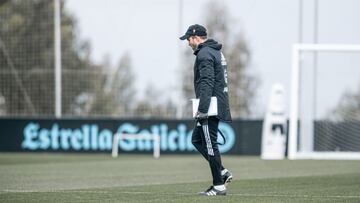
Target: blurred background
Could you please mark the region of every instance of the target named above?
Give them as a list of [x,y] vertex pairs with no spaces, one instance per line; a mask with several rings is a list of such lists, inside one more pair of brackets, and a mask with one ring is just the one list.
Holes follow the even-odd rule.
[[[230,105],[233,123],[220,122],[219,129],[225,137],[217,136],[223,163],[235,176],[228,189],[227,202],[360,202],[360,59],[360,0],[43,0],[0,0],[0,202],[6,202],[194,202],[204,201],[194,194],[210,184],[211,176],[208,164],[195,149],[191,141],[194,124],[190,99],[195,97],[193,87],[193,65],[195,57],[187,42],[179,39],[191,24],[203,24],[208,30],[208,35],[223,45],[222,49],[227,61]],[[331,159],[320,161],[315,160],[290,161],[286,159]]]
[[[153,124],[157,120],[164,122],[175,120],[186,123],[187,128],[191,129],[191,106],[190,99],[194,98],[193,83],[193,64],[195,57],[186,42],[179,40],[189,26],[196,23],[204,25],[208,30],[209,37],[223,44],[223,50],[228,62],[230,103],[232,116],[236,122],[232,124],[236,141],[251,149],[257,148],[252,154],[259,154],[263,118],[269,110],[271,87],[279,83],[283,88],[284,101],[281,114],[287,119],[289,115],[292,75],[292,48],[295,43],[318,44],[338,44],[353,45],[360,44],[360,12],[360,2],[356,0],[270,0],[201,0],[197,1],[183,0],[123,0],[119,1],[113,0],[1,0],[0,5],[0,117],[5,122],[1,125],[5,130],[10,119],[29,119],[23,125],[15,127],[16,131],[8,129],[6,135],[22,137],[45,128],[56,128],[58,119],[81,119],[80,123],[71,127],[79,129],[83,122],[101,122],[95,119],[108,119],[116,123],[123,123],[131,119],[138,119],[139,123],[147,121]],[[346,126],[336,138],[335,143],[344,135],[351,135],[350,142],[346,142],[347,150],[352,142],[358,143],[360,112],[360,53],[336,52],[326,53],[315,51],[300,54],[299,94],[299,118],[310,126],[300,131],[310,134],[318,130],[313,121],[346,121]],[[26,128],[35,119],[49,119],[51,124],[42,124],[37,128]],[[327,125],[321,132],[329,142],[335,131]],[[339,150],[343,147],[326,144],[325,150]],[[111,133],[121,130],[118,124],[111,124]],[[248,137],[253,144],[245,143],[241,136]],[[14,148],[18,149],[21,137]],[[6,148],[12,144],[3,144]],[[150,124],[143,125],[148,129]]]
[[[229,82],[232,114],[234,118],[263,118],[272,84],[281,82],[285,87],[285,93],[289,97],[291,66],[291,46],[295,43],[338,43],[353,44],[360,43],[359,8],[360,2],[353,0],[340,1],[306,0],[291,1],[279,0],[266,1],[258,0],[225,1],[209,0],[194,1],[186,0],[168,1],[164,0],[146,1],[138,0],[106,1],[88,0],[71,0],[61,1],[61,91],[61,104],[56,104],[54,11],[54,2],[47,0],[18,1],[2,0],[1,4],[0,45],[0,116],[7,117],[29,116],[50,117],[56,116],[55,105],[62,105],[59,116],[63,117],[174,118],[191,118],[189,99],[194,97],[192,82],[192,68],[194,57],[187,43],[178,39],[186,30],[189,25],[197,23],[205,25],[208,29],[209,36],[223,44],[223,51],[229,62]],[[360,64],[358,59],[345,77],[328,79],[327,89],[318,92],[329,92],[337,86],[333,80],[346,81],[348,77],[352,77],[351,84],[339,91],[334,99],[319,100],[318,106],[325,105],[326,109],[320,110],[320,114],[325,114],[335,109],[342,95],[359,95],[359,72],[356,72]],[[327,68],[332,63],[323,65]]]

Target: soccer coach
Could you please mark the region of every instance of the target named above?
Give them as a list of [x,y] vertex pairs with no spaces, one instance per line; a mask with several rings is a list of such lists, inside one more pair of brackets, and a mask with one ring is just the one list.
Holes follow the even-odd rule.
[[[213,180],[213,185],[206,190],[198,194],[208,196],[226,195],[226,184],[232,180],[232,173],[223,167],[217,141],[217,136],[219,121],[231,122],[231,118],[228,95],[227,78],[227,66],[225,58],[221,51],[222,45],[212,39],[207,39],[207,32],[205,27],[196,24],[190,26],[184,35],[179,39],[188,41],[188,45],[192,48],[196,57],[194,65],[194,85],[196,98],[200,99],[198,110],[195,117],[196,121],[196,125],[193,131],[192,142],[195,147],[209,163]],[[218,116],[208,116],[207,114],[210,104],[211,97],[217,97]]]

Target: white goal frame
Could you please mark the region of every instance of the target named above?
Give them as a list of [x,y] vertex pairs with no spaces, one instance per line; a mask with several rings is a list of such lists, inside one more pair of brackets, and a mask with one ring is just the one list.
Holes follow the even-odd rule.
[[339,159],[360,160],[360,152],[332,152],[334,151],[326,152],[307,152],[299,153],[297,149],[298,145],[298,130],[299,108],[299,93],[300,80],[299,82],[300,74],[300,53],[303,52],[315,51],[332,52],[360,52],[360,44],[298,44],[294,44],[292,48],[292,59],[291,82],[290,107],[289,126],[288,153],[288,159]]
[[118,157],[119,142],[121,139],[134,140],[153,140],[153,154],[154,158],[158,159],[160,156],[160,135],[156,134],[147,135],[141,134],[133,134],[119,133],[115,133],[113,136],[112,156],[114,158]]

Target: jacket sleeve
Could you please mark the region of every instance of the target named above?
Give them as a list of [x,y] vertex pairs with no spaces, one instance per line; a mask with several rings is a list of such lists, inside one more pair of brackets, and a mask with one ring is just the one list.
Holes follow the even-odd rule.
[[214,60],[209,53],[201,53],[203,54],[199,54],[198,58],[199,68],[199,76],[200,74],[199,83],[199,91],[200,89],[199,96],[200,101],[199,104],[198,111],[202,113],[207,113],[209,108],[212,94],[214,86],[215,77],[214,72]]

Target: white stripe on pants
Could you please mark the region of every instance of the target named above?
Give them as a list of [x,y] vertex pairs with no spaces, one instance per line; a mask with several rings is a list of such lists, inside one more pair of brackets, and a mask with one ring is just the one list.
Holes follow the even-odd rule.
[[207,147],[208,155],[213,156],[214,156],[214,154],[211,141],[209,132],[208,125],[203,125],[202,128],[203,128],[203,132],[205,137]]

